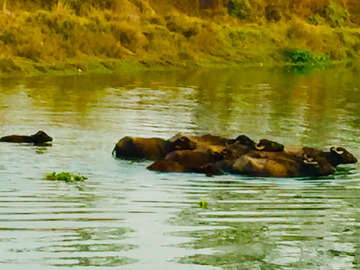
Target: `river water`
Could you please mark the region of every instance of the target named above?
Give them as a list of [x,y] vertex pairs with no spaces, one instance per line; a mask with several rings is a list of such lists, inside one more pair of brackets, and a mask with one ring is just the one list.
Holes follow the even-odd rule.
[[[264,67],[217,70],[155,71],[116,75],[90,75],[0,79],[0,136],[18,134],[31,135],[42,129],[55,139],[50,146],[37,146],[22,144],[0,143],[0,269],[105,269],[110,266],[119,269],[173,269],[360,269],[360,164],[340,165],[335,175],[329,177],[293,179],[255,178],[231,175],[208,177],[198,174],[159,173],[146,170],[150,162],[134,162],[116,159],[110,153],[119,139],[126,135],[133,136],[169,138],[178,132],[193,134],[210,133],[232,138],[244,133],[255,140],[266,138],[275,140],[287,145],[304,145],[328,149],[332,146],[343,146],[360,159],[360,90],[359,67],[350,66],[301,74],[288,70]],[[68,183],[44,180],[46,173],[68,171],[88,177],[84,182]],[[207,201],[207,209],[199,206],[200,200]]]

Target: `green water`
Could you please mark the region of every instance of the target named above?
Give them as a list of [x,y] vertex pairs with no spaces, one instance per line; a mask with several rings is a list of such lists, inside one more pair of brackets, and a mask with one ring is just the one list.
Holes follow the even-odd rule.
[[[260,67],[231,70],[198,70],[147,72],[129,74],[1,79],[0,84],[0,136],[15,134],[31,135],[42,129],[54,138],[51,146],[0,143],[0,269],[66,269],[70,268],[103,269],[110,267],[120,269],[360,269],[360,263],[360,183],[359,164],[340,166],[335,175],[318,179],[289,179],[255,178],[232,175],[209,177],[199,174],[157,173],[145,170],[149,162],[132,162],[112,158],[111,152],[116,142],[125,135],[133,136],[169,138],[178,132],[193,134],[211,133],[232,138],[244,133],[255,140],[268,138],[290,145],[305,145],[328,149],[332,146],[342,146],[359,158],[360,90],[359,67],[336,68],[304,74],[297,74],[281,69]],[[86,181],[78,183],[67,183],[45,180],[46,173],[65,171],[86,176]],[[208,203],[207,208],[198,207],[201,199]]]

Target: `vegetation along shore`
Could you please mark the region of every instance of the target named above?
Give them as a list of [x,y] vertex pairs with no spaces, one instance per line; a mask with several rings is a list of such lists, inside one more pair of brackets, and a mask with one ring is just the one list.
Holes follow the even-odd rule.
[[243,0],[69,0],[0,0],[0,76],[52,74],[71,74],[83,72],[110,72],[149,68],[174,68],[198,66],[210,67],[215,66],[228,66],[241,64],[262,65],[324,65],[340,61],[352,61],[360,58],[360,0],[293,0],[287,1]]

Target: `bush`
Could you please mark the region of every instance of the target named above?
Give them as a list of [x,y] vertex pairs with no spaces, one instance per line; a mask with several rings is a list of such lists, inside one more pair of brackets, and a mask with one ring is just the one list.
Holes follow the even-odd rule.
[[232,0],[228,2],[228,13],[233,17],[241,19],[245,19],[249,17],[251,6],[248,0]]
[[334,2],[330,2],[326,8],[326,14],[330,21],[330,25],[333,27],[342,27],[347,25],[348,24],[350,15],[348,11],[338,4]]
[[314,66],[319,65],[330,64],[330,57],[327,55],[315,55],[311,52],[306,50],[298,49],[285,49],[284,52],[285,55],[288,59],[288,63],[294,64],[297,65],[312,65]]
[[311,16],[308,18],[308,22],[313,25],[325,25],[325,19],[318,14],[314,14],[316,15]]

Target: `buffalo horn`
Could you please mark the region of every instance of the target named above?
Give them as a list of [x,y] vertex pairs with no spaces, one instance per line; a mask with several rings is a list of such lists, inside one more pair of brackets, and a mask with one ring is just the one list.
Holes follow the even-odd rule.
[[255,144],[256,151],[257,150],[263,150],[265,147],[265,145],[259,146],[259,143]]
[[303,157],[304,157],[303,163],[304,162],[306,164],[310,164],[314,165],[318,164],[318,162],[313,160],[315,159],[311,157],[307,157],[309,156],[305,154]]
[[339,149],[339,147],[332,147],[332,149],[331,150],[340,155],[341,155],[345,152],[344,151]]

